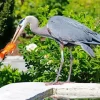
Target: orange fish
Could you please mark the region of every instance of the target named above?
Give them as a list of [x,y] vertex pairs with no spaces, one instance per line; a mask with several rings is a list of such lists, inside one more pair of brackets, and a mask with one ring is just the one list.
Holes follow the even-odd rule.
[[16,47],[16,44],[13,42],[11,42],[7,44],[3,50],[1,50],[0,55],[0,59],[2,59],[3,60],[5,56],[9,53],[12,53]]

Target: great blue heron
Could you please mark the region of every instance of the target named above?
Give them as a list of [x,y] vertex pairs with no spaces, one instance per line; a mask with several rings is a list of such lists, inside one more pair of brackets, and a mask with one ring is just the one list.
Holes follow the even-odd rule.
[[51,17],[46,25],[47,26],[41,27],[43,28],[38,27],[38,19],[36,17],[32,16],[28,16],[19,22],[21,23],[18,26],[14,36],[12,40],[16,41],[16,40],[20,34],[21,34],[25,27],[29,22],[30,26],[30,30],[38,35],[44,36],[45,37],[49,37],[55,40],[60,44],[61,52],[61,61],[59,69],[57,76],[55,80],[55,82],[57,82],[63,65],[64,61],[63,49],[66,45],[67,46],[70,48],[70,67],[68,79],[67,81],[70,81],[71,72],[72,68],[72,64],[73,60],[72,56],[71,49],[70,47],[76,45],[80,45],[85,52],[87,53],[92,57],[94,57],[95,56],[92,49],[91,49],[89,45],[94,44],[100,44],[100,35],[90,29],[89,28],[73,19],[62,16],[55,16]]

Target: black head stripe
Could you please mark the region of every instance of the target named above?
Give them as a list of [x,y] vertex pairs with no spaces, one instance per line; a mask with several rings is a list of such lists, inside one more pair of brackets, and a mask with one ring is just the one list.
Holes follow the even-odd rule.
[[25,18],[24,18],[18,23],[21,24],[22,23]]

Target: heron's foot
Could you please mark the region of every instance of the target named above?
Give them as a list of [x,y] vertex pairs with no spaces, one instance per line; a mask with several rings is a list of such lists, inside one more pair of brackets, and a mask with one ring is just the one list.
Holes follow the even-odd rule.
[[66,83],[76,83],[69,80],[71,79],[67,79]]

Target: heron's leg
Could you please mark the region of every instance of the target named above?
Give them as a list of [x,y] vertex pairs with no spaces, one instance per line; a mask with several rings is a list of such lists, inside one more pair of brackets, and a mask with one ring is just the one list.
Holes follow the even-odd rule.
[[57,72],[57,76],[55,80],[55,83],[58,81],[60,74],[64,61],[64,57],[63,50],[64,46],[61,44],[60,43],[61,55],[61,61],[58,73]]
[[71,82],[70,81],[71,74],[73,61],[72,52],[72,48],[69,48],[70,52],[70,66],[69,75],[67,81],[67,82]]

